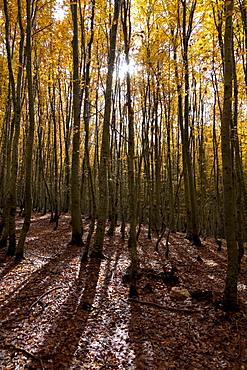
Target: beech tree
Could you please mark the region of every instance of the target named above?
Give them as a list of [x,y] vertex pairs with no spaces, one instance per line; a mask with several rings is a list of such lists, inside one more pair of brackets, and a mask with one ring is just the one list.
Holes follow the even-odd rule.
[[90,161],[89,136],[90,113],[91,111],[90,102],[90,80],[91,78],[90,73],[92,53],[92,49],[94,37],[94,29],[95,7],[95,2],[96,1],[92,0],[92,9],[90,27],[90,37],[87,45],[84,45],[85,55],[84,80],[84,92],[85,90],[84,99],[83,116],[84,120],[85,134],[85,144],[84,142],[85,150],[85,166],[88,173],[88,179],[89,195],[90,203],[92,203],[92,217],[91,221],[90,230],[88,234],[84,253],[82,259],[83,261],[87,260],[88,252],[92,235],[94,231],[96,215],[96,203],[94,187],[93,179]]
[[32,4],[31,0],[26,0],[27,29],[26,30],[26,54],[27,62],[26,66],[28,86],[28,101],[29,123],[28,133],[25,151],[25,198],[24,202],[25,206],[25,217],[23,225],[21,231],[16,252],[16,260],[19,261],[23,256],[25,239],[27,234],[30,227],[30,222],[32,210],[32,169],[33,147],[34,137],[35,123],[34,100],[33,84],[32,53]]
[[109,129],[111,113],[112,85],[115,57],[117,34],[119,13],[120,11],[120,0],[115,0],[114,5],[114,12],[111,29],[110,36],[110,40],[108,60],[108,65],[106,85],[105,98],[105,102],[103,126],[101,149],[100,158],[99,173],[98,178],[99,176],[98,186],[99,190],[98,209],[98,218],[94,244],[93,249],[91,256],[97,258],[103,258],[103,253],[102,255],[104,237],[106,220],[107,216],[107,199],[108,195],[107,182],[107,177],[109,153]]
[[83,244],[82,239],[82,224],[80,203],[79,180],[79,162],[80,154],[79,156],[80,146],[80,95],[79,72],[79,61],[78,38],[78,26],[77,5],[77,1],[71,0],[71,8],[73,24],[73,118],[74,122],[73,127],[73,140],[72,157],[71,180],[71,206],[72,228],[72,238],[71,243],[79,246]]
[[237,292],[238,270],[238,253],[236,233],[236,203],[235,190],[233,186],[233,175],[231,142],[232,112],[232,96],[233,60],[232,52],[233,48],[233,41],[232,18],[234,4],[233,0],[225,2],[225,22],[224,45],[224,100],[222,114],[221,132],[222,136],[221,140],[222,154],[223,182],[224,202],[224,212],[225,228],[228,256],[228,262],[226,284],[224,294],[224,301],[228,308],[237,308]]
[[129,0],[126,1],[124,0],[122,4],[122,13],[121,11],[124,40],[125,59],[127,68],[126,75],[126,81],[127,89],[126,100],[128,123],[128,179],[129,213],[130,227],[129,246],[131,249],[131,268],[130,281],[131,279],[130,288],[130,297],[138,295],[136,286],[138,262],[137,253],[136,226],[136,208],[135,191],[136,185],[134,169],[135,138],[134,125],[134,113],[132,105],[131,87],[131,83],[129,67],[130,63],[129,58],[129,54],[131,35],[131,22],[130,18],[131,4]]
[[19,58],[18,60],[19,64],[17,77],[15,82],[14,70],[12,60],[10,40],[10,23],[8,7],[8,2],[4,1],[5,24],[6,40],[6,47],[9,73],[9,77],[14,108],[11,130],[10,140],[8,144],[8,151],[10,159],[10,163],[7,167],[7,171],[6,178],[8,179],[6,196],[4,204],[4,212],[2,222],[2,228],[4,225],[4,232],[1,239],[1,245],[5,245],[9,236],[9,241],[8,254],[12,257],[15,253],[16,244],[15,227],[16,199],[16,185],[18,170],[19,142],[21,117],[22,101],[21,103],[22,95],[23,65],[24,65],[24,37],[25,37],[22,19],[22,10],[21,1],[18,0],[18,21],[20,32],[19,53]]

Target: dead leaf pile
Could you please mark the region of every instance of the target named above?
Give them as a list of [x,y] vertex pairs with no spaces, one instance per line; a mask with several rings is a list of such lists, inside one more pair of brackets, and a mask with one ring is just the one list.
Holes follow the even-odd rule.
[[[147,231],[144,227],[139,239],[138,252],[140,263],[140,278],[138,282],[139,297],[135,299],[128,299],[129,285],[121,279],[130,262],[130,252],[127,241],[121,239],[120,227],[116,228],[115,236],[105,236],[104,253],[105,259],[100,261],[93,259],[80,263],[84,248],[69,245],[71,234],[70,217],[67,213],[60,216],[58,229],[54,231],[54,225],[50,223],[49,216],[37,213],[33,215],[25,251],[25,260],[17,264],[11,259],[4,260],[5,251],[1,249],[0,276],[0,368],[17,370],[30,369],[61,370],[66,369],[115,370],[224,369],[242,370],[247,369],[247,295],[246,255],[244,256],[239,279],[239,296],[240,308],[239,312],[225,312],[220,304],[224,287],[226,267],[226,247],[223,241],[221,251],[217,251],[218,246],[213,239],[207,238],[203,243],[203,247],[192,246],[183,233],[171,233],[169,241],[169,258],[165,258],[165,240],[159,244],[159,252],[154,252],[157,238],[154,234],[152,240],[147,239]],[[176,289],[191,293],[181,299],[173,298],[170,294],[172,286],[164,277],[164,271],[170,271],[172,266],[176,266]],[[89,227],[85,221],[85,239]]]

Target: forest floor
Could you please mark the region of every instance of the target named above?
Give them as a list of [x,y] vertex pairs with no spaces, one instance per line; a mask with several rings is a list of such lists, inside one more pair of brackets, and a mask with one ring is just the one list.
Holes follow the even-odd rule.
[[[143,228],[138,245],[138,253],[140,261],[140,279],[138,283],[139,298],[132,300],[128,297],[129,288],[128,283],[123,283],[122,277],[130,262],[130,252],[127,245],[127,235],[123,242],[118,226],[114,237],[105,236],[104,253],[106,258],[100,261],[94,259],[81,263],[83,248],[68,245],[71,237],[70,215],[65,214],[60,216],[58,229],[54,231],[54,225],[48,221],[50,216],[37,213],[32,216],[31,228],[27,240],[24,260],[17,264],[11,258],[4,260],[4,250],[0,250],[0,369],[32,369],[59,370],[74,369],[120,370],[219,369],[247,370],[247,258],[244,256],[239,279],[239,294],[240,310],[236,312],[225,312],[218,303],[222,297],[226,270],[226,248],[223,242],[222,251],[217,251],[218,247],[213,238],[207,238],[203,243],[203,247],[192,246],[183,233],[171,233],[169,240],[170,253],[169,258],[165,258],[165,236],[159,247],[159,252],[155,252],[156,235],[150,241],[147,237],[147,230]],[[168,270],[174,265],[178,268],[179,288],[186,289],[191,293],[212,291],[212,297],[208,296],[181,300],[169,297],[171,287],[160,278],[163,266]],[[86,239],[89,225],[84,221]],[[19,229],[22,221],[18,219]]]

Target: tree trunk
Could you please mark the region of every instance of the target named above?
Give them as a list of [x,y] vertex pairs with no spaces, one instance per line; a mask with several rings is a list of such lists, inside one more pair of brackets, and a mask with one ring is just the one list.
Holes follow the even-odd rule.
[[72,157],[71,180],[71,206],[72,228],[72,238],[70,244],[74,244],[79,246],[83,245],[82,237],[83,231],[80,204],[79,178],[80,140],[80,92],[79,77],[78,36],[78,28],[77,5],[77,0],[71,0],[71,8],[73,24],[73,92],[73,119],[74,117],[73,126],[73,140]]
[[191,35],[192,29],[192,25],[193,17],[196,5],[196,0],[193,0],[190,11],[189,16],[188,27],[186,24],[187,7],[186,0],[182,0],[183,10],[183,53],[184,75],[184,85],[185,91],[184,102],[184,110],[183,121],[181,121],[181,129],[183,149],[183,157],[184,173],[185,189],[187,184],[186,194],[188,207],[187,208],[187,213],[189,213],[191,224],[191,229],[188,236],[193,242],[196,246],[200,246],[201,244],[199,237],[198,216],[196,200],[196,190],[194,178],[192,171],[192,162],[190,149],[189,128],[189,75],[188,54],[188,50],[189,40]]
[[107,183],[108,161],[109,155],[109,128],[111,112],[111,100],[112,84],[114,67],[117,32],[118,22],[120,7],[120,0],[115,0],[114,7],[114,13],[111,30],[109,55],[107,76],[105,98],[105,108],[104,113],[103,128],[100,159],[99,174],[99,192],[98,215],[97,229],[96,230],[95,239],[92,252],[91,257],[98,258],[103,258],[103,253],[102,255],[104,237],[106,220],[107,216],[107,198],[108,194]]
[[20,236],[16,252],[16,260],[18,261],[23,258],[24,249],[24,245],[27,233],[30,227],[30,223],[32,208],[32,194],[31,190],[32,180],[32,155],[34,136],[35,119],[34,112],[34,100],[33,87],[32,64],[32,38],[31,33],[32,29],[31,8],[31,0],[26,0],[27,23],[26,40],[26,54],[27,64],[26,68],[27,74],[28,88],[29,122],[29,128],[26,146],[25,161],[25,217],[23,226],[21,230]]
[[224,303],[229,308],[237,308],[237,292],[238,270],[238,251],[236,239],[236,214],[235,193],[233,185],[233,174],[232,161],[231,138],[232,116],[232,72],[233,66],[232,51],[233,35],[232,24],[233,0],[225,0],[225,13],[226,11],[224,42],[225,61],[224,76],[224,97],[222,121],[221,125],[222,155],[223,177],[224,210],[224,219],[227,245],[228,259],[227,274],[224,295]]
[[87,60],[85,68],[85,85],[84,108],[83,117],[84,115],[85,138],[85,161],[86,169],[88,173],[89,197],[89,202],[90,200],[92,210],[90,227],[85,245],[85,249],[82,257],[82,261],[86,261],[88,257],[88,252],[90,244],[91,238],[93,234],[95,226],[96,212],[96,204],[94,188],[93,180],[92,171],[90,163],[89,142],[89,135],[90,113],[90,89],[89,91],[90,79],[91,55],[94,33],[94,26],[95,6],[95,2],[96,1],[92,0],[92,8],[90,30],[90,37],[89,41],[87,45]]
[[21,2],[18,0],[18,20],[20,31],[19,56],[19,63],[17,79],[17,83],[15,85],[14,72],[12,66],[12,57],[10,48],[9,23],[9,18],[7,1],[5,0],[4,3],[4,8],[6,23],[5,21],[6,39],[6,44],[9,75],[12,92],[12,98],[14,105],[14,112],[9,145],[11,149],[10,152],[10,164],[9,173],[10,177],[7,186],[7,191],[4,206],[5,228],[3,238],[3,243],[5,243],[5,239],[9,237],[8,255],[13,256],[15,253],[16,246],[15,225],[16,201],[16,184],[18,169],[18,155],[20,130],[21,110],[21,92],[22,88],[23,66],[24,42],[24,31],[22,21]]
[[[136,226],[136,195],[135,191],[136,187],[134,175],[134,112],[132,107],[131,94],[131,88],[130,73],[128,69],[127,69],[126,76],[127,92],[126,96],[127,100],[126,105],[127,105],[128,119],[128,184],[129,206],[130,232],[129,240],[128,244],[131,249],[131,264],[130,285],[130,289],[129,296],[138,296],[136,284],[137,280],[137,270],[138,266],[137,249]],[[122,21],[124,38],[125,52],[125,58],[127,67],[129,66],[129,52],[131,32],[130,13],[130,0],[124,1],[122,7]]]

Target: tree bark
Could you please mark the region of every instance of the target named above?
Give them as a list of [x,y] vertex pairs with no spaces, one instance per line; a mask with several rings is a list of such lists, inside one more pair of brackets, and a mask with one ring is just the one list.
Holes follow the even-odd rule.
[[14,77],[14,72],[12,66],[12,57],[10,48],[9,23],[9,18],[7,1],[5,0],[4,3],[4,8],[6,23],[5,21],[6,39],[6,44],[8,64],[9,75],[12,93],[12,98],[14,106],[14,111],[9,145],[11,149],[10,152],[10,157],[9,180],[7,184],[7,192],[4,204],[5,229],[3,236],[3,243],[5,243],[5,238],[9,237],[8,255],[13,256],[15,253],[16,246],[15,225],[16,201],[16,184],[18,169],[18,161],[20,128],[21,114],[21,97],[23,73],[24,39],[25,36],[22,21],[22,9],[20,0],[18,0],[18,20],[20,31],[19,56],[19,64],[16,84]]
[[221,127],[221,141],[222,161],[224,205],[224,215],[225,229],[227,245],[228,259],[227,274],[224,293],[224,304],[229,308],[237,308],[237,292],[238,270],[238,251],[236,237],[236,214],[235,193],[233,185],[233,177],[231,139],[232,115],[232,75],[233,66],[232,51],[233,35],[232,24],[233,0],[225,0],[225,16],[224,53],[224,98]]
[[31,0],[26,0],[27,25],[26,38],[26,52],[27,66],[26,66],[28,86],[28,97],[29,119],[29,128],[26,146],[25,161],[25,217],[23,226],[21,230],[20,236],[16,252],[16,260],[18,261],[23,258],[24,250],[24,245],[27,233],[30,227],[31,214],[32,210],[32,193],[31,189],[32,181],[32,156],[34,136],[35,121],[34,106],[33,82],[32,69],[32,38],[31,33],[32,29],[31,8]]
[[105,97],[105,103],[102,138],[100,158],[99,173],[98,177],[99,179],[99,187],[98,218],[97,226],[93,248],[92,252],[91,257],[98,258],[103,258],[103,253],[102,255],[104,237],[106,220],[107,216],[107,199],[108,195],[107,178],[108,169],[109,147],[109,128],[111,112],[111,97],[113,76],[115,57],[116,42],[117,34],[118,22],[120,7],[120,0],[115,0],[114,7],[114,13],[111,30],[109,55]]
[[[130,231],[129,239],[128,243],[131,250],[131,264],[130,285],[130,289],[129,296],[132,297],[138,295],[136,286],[137,278],[138,261],[137,254],[136,219],[136,193],[135,191],[136,187],[134,173],[134,139],[135,135],[134,130],[134,113],[132,105],[131,94],[131,86],[130,73],[127,68],[126,77],[127,92],[126,96],[127,100],[126,105],[127,105],[128,127],[128,185],[129,207]],[[129,51],[131,34],[130,11],[130,0],[123,0],[122,11],[122,22],[124,38],[125,54],[125,59],[127,67],[129,66]]]
[[80,203],[79,178],[79,162],[80,156],[79,152],[80,148],[80,96],[79,73],[79,64],[78,37],[78,27],[77,4],[77,0],[71,0],[71,8],[73,24],[73,43],[72,41],[73,49],[73,120],[73,140],[72,157],[71,180],[71,206],[72,238],[70,244],[74,244],[79,246],[83,245],[82,237],[83,231],[81,214]]

